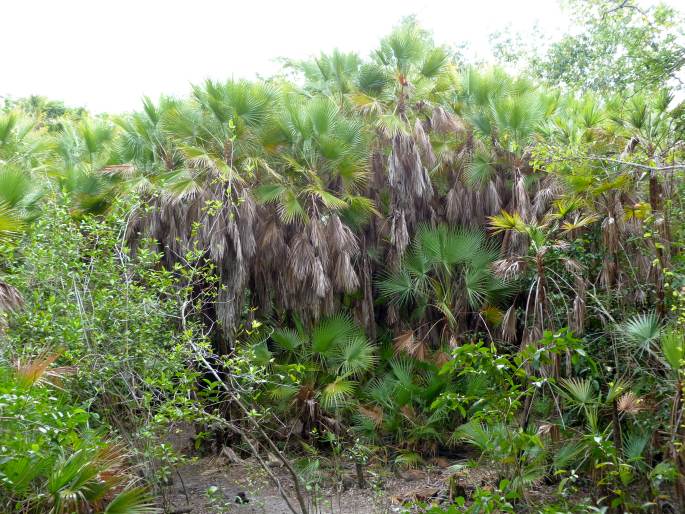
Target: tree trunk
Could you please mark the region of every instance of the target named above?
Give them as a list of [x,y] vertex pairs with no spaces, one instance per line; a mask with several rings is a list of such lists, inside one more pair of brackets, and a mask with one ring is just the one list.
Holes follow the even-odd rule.
[[[655,270],[654,282],[656,294],[656,309],[657,315],[663,319],[666,315],[664,280],[664,269],[667,265],[663,247],[663,227],[656,227],[654,237],[655,251],[659,265]],[[655,170],[651,170],[649,178],[649,194],[651,211],[653,216],[657,219],[661,211],[662,190]]]
[[364,489],[366,488],[366,484],[364,476],[363,467],[363,466],[360,462],[356,462],[355,465],[356,475],[358,487],[360,489]]

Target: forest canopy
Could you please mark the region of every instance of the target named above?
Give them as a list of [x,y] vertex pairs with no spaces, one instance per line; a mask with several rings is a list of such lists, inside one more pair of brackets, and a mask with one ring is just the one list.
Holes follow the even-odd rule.
[[[282,498],[282,509],[307,514],[353,486],[367,492],[376,509],[362,512],[683,512],[685,510],[685,44],[681,14],[668,6],[645,7],[631,0],[573,0],[566,3],[578,29],[543,49],[512,34],[492,35],[497,65],[469,62],[459,50],[436,44],[413,17],[401,22],[368,57],[340,51],[285,62],[282,74],[260,80],[212,80],[193,86],[187,98],[144,98],[139,112],[95,115],[38,96],[7,101],[0,112],[0,511],[28,514],[180,512],[174,492],[185,468],[206,454],[221,455],[227,467],[254,465]],[[247,495],[226,499],[215,485],[197,494],[182,486],[185,510],[230,513]],[[399,500],[390,493],[391,476],[419,468],[440,484]]]

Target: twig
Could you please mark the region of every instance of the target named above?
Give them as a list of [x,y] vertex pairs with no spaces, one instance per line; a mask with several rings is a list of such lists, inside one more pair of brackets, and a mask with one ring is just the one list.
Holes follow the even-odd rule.
[[[250,424],[264,439],[269,447],[284,465],[287,470],[293,479],[295,494],[301,509],[301,514],[308,514],[308,510],[300,486],[299,477],[288,460],[262,428],[254,419],[251,415],[249,411],[236,395],[232,389],[221,378],[216,370],[206,359],[203,350],[196,345],[193,341],[189,341],[190,346],[202,362],[206,368],[228,394],[232,401],[242,410]],[[243,437],[250,447],[253,453],[258,460],[260,464],[270,476],[277,486],[281,495],[286,502],[291,511],[295,514],[299,514],[297,510],[293,507],[289,499],[282,488],[280,483],[268,466],[263,460],[256,449],[242,431],[236,425],[233,429]],[[181,308],[181,319],[183,328],[185,331],[186,323],[186,316],[185,311],[189,303],[186,299]]]
[[561,162],[577,160],[594,161],[600,161],[609,162],[626,166],[629,166],[650,171],[668,171],[672,170],[685,169],[685,164],[676,164],[668,166],[651,166],[623,160],[599,156],[587,156],[583,157],[580,156],[576,157],[572,157],[564,159],[554,159],[548,162]]

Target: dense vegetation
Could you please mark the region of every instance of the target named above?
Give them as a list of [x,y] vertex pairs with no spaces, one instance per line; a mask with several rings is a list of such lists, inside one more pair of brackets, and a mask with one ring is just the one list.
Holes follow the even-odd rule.
[[[318,491],[339,457],[354,463],[362,486],[366,466],[421,467],[437,456],[473,447],[473,458],[454,477],[480,466],[492,471],[493,483],[469,492],[449,483],[447,501],[430,512],[682,512],[685,508],[685,432],[682,400],[685,365],[684,157],[685,121],[676,78],[685,61],[677,14],[663,6],[644,11],[631,3],[606,0],[587,10],[582,36],[568,36],[515,76],[499,68],[468,64],[408,19],[387,36],[369,59],[337,51],[306,62],[288,62],[283,75],[261,81],[208,82],[194,87],[190,98],[145,99],[142,111],[122,116],[97,116],[38,98],[8,103],[0,114],[0,499],[2,512],[71,512],[146,513],[164,506],[164,492],[183,457],[167,441],[176,430],[191,426],[196,452],[227,448],[256,457],[276,483],[265,457],[281,459],[295,487],[281,490],[293,512],[315,511]],[[529,493],[544,484],[549,493],[543,502]]]

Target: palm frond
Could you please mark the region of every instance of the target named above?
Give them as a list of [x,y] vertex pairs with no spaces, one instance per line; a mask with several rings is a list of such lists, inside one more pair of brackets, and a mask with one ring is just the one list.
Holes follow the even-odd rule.
[[625,343],[640,356],[646,352],[652,354],[654,353],[654,346],[661,336],[663,329],[660,321],[655,313],[648,313],[646,314],[639,314],[634,316],[622,324],[618,328],[619,332],[623,337]]
[[356,389],[356,383],[342,376],[338,376],[333,382],[331,382],[324,387],[321,393],[321,404],[324,409],[332,411],[339,409],[347,405]]
[[661,339],[661,352],[665,361],[672,370],[675,371],[679,370],[683,364],[683,358],[685,354],[685,337],[682,332],[678,330],[670,329],[664,333]]
[[347,315],[343,314],[339,314],[330,317],[323,320],[316,326],[311,335],[312,351],[321,354],[327,354],[333,349],[341,346],[349,340],[358,330],[351,318]]
[[146,488],[138,487],[125,490],[116,495],[105,509],[103,514],[156,514],[162,511],[155,506],[153,500]]
[[561,379],[561,390],[570,401],[583,405],[588,405],[596,402],[597,400],[592,381],[588,379],[575,378]]
[[304,339],[299,333],[292,329],[286,328],[279,328],[274,330],[271,336],[272,340],[283,350],[290,353],[294,353],[305,346],[306,343]]
[[365,337],[359,336],[354,336],[346,343],[342,344],[337,355],[335,356],[335,360],[339,367],[339,369],[343,374],[357,377],[370,370],[376,362],[376,357],[374,354],[375,348]]
[[517,212],[509,213],[506,211],[502,210],[500,214],[489,217],[489,225],[495,234],[507,231],[513,231],[524,234],[528,232],[528,227],[521,217]]

